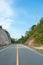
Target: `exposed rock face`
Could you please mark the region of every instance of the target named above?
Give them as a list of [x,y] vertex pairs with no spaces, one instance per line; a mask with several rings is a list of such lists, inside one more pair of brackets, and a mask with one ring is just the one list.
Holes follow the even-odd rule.
[[9,38],[6,33],[2,28],[0,25],[0,46],[2,43],[2,45],[6,44],[10,44],[11,42],[10,36]]
[[34,39],[28,39],[26,43],[27,45],[32,46],[34,45]]

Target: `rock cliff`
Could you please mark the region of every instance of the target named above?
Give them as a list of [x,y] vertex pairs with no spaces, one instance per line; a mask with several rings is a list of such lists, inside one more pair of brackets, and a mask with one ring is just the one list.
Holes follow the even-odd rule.
[[4,30],[5,29],[2,29],[1,25],[0,27],[0,45],[9,44],[11,43],[11,39],[10,38]]

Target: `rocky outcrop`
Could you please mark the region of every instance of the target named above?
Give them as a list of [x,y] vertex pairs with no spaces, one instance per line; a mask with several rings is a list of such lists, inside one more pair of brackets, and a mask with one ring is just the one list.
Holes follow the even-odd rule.
[[12,43],[11,42],[10,36],[9,38],[7,34],[4,30],[5,29],[2,29],[1,25],[0,27],[0,45],[8,44]]

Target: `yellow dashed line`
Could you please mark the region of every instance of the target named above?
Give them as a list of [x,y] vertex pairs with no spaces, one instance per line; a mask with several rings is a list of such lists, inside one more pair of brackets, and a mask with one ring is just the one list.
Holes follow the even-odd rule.
[[19,65],[19,61],[18,52],[18,46],[17,44],[16,56],[16,65]]

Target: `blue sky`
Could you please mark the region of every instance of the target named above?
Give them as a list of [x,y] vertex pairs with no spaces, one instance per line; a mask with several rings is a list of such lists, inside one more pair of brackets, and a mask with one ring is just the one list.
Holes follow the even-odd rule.
[[19,38],[22,36],[20,35],[25,35],[25,32],[30,29],[31,26],[38,23],[39,21],[43,16],[43,0],[0,0],[0,25],[2,25],[2,27],[8,31],[10,33],[11,37],[15,38]]

